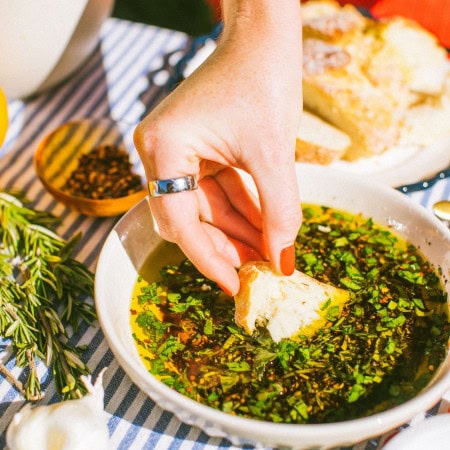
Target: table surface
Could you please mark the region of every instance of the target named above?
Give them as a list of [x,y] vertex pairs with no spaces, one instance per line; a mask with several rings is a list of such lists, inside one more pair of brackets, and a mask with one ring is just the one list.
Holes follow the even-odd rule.
[[[0,149],[0,189],[20,189],[32,201],[34,208],[50,211],[63,219],[57,233],[67,240],[80,230],[84,234],[76,257],[94,271],[103,242],[119,218],[93,218],[80,215],[68,209],[46,192],[35,174],[32,161],[34,152],[39,142],[59,125],[71,120],[84,117],[107,117],[135,124],[168,93],[167,83],[176,64],[189,48],[190,38],[183,33],[151,26],[110,18],[103,27],[99,46],[94,53],[70,79],[56,88],[26,101],[14,100],[9,101],[10,125],[5,143]],[[94,379],[102,367],[109,367],[104,377],[105,397],[105,409],[110,416],[109,425],[111,449],[192,449],[238,448],[225,439],[209,437],[200,430],[182,423],[172,414],[160,408],[137,388],[121,368],[111,352],[99,326],[85,327],[72,338],[76,344],[88,344],[84,360],[93,372]],[[5,447],[5,431],[13,416],[24,404],[24,400],[8,382],[0,378],[0,448]],[[407,194],[414,201],[421,204],[431,212],[431,205],[436,201],[450,198],[450,179],[443,179],[428,189]],[[37,368],[45,394],[43,404],[57,401],[53,381],[44,364],[40,363]],[[7,340],[0,340],[0,359],[16,377],[21,378],[21,370],[16,367]],[[355,445],[354,450],[376,450],[379,441],[375,440]]]

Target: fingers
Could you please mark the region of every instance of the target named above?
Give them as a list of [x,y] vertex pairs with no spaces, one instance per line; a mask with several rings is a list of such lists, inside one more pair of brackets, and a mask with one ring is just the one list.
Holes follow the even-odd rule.
[[236,270],[243,262],[252,259],[262,259],[257,251],[244,243],[230,237],[213,225],[204,223],[199,220],[200,214],[198,192],[183,192],[150,199],[151,210],[158,225],[160,235],[166,240],[177,243],[183,252],[205,276],[216,282],[230,295],[236,294],[239,289],[239,280]]
[[261,212],[259,201],[249,190],[238,173],[233,168],[227,168],[215,174],[215,178],[222,187],[233,206],[233,208],[241,214],[256,228],[261,231],[263,227],[262,223]]
[[[200,181],[198,190],[194,192],[183,192],[150,199],[150,205],[161,236],[168,241],[175,242],[203,274],[217,283],[227,292],[233,294],[239,290],[239,280],[235,270],[245,261],[251,259],[262,259],[261,254],[265,252],[260,213],[257,200],[248,192],[235,171],[213,161],[203,160],[186,146],[182,150],[174,151],[178,147],[173,140],[173,134],[162,139],[154,128],[142,126],[135,133],[135,143],[140,150],[148,179],[183,176],[188,174],[199,175],[205,165],[207,173],[215,176],[219,174],[216,178],[207,177]],[[200,160],[209,162],[199,168]]]
[[278,166],[265,170],[258,170],[253,173],[254,179],[260,198],[262,218],[264,226],[263,230],[266,240],[267,251],[271,262],[275,270],[286,275],[291,275],[295,267],[295,256],[294,243],[302,220],[300,200],[294,161],[287,159],[284,163],[280,160]]
[[[209,258],[204,258],[208,266],[203,269],[210,272],[209,278],[217,282],[220,286],[228,295],[233,296],[239,291],[240,287],[239,279],[237,276],[236,268],[240,267],[244,262],[252,260],[253,261],[262,259],[261,255],[251,247],[240,241],[229,237],[220,230],[212,225],[203,223],[202,226],[213,242],[215,253],[211,255],[215,257],[217,253],[223,256],[226,260],[233,261],[233,284],[228,282],[224,275],[223,269],[217,265],[217,270],[213,267]],[[199,268],[200,271],[204,272]]]
[[262,230],[260,211],[255,198],[248,192],[237,173],[231,169],[225,169],[215,177],[207,177],[202,179],[199,184],[199,199],[200,219],[204,222],[208,223],[219,229],[230,238],[241,242],[253,248],[261,255],[265,255],[265,245]]

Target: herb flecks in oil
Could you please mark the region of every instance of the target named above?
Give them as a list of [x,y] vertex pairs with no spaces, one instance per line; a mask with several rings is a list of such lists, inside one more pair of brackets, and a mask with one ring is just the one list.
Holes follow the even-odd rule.
[[338,311],[330,308],[322,327],[314,334],[303,335],[275,344],[262,327],[252,337],[234,323],[234,301],[223,295],[216,285],[199,274],[188,260],[177,266],[162,267],[160,281],[149,284],[140,279],[137,284],[138,292],[132,304],[132,324],[138,349],[152,374],[168,385],[191,398],[228,413],[276,422],[295,423],[320,423],[352,419],[387,409],[412,397],[426,385],[446,355],[450,331],[445,296],[436,273],[415,248],[402,241],[390,230],[377,226],[372,220],[324,207],[304,206],[304,221],[296,243],[297,268],[321,281],[349,290],[351,299]]

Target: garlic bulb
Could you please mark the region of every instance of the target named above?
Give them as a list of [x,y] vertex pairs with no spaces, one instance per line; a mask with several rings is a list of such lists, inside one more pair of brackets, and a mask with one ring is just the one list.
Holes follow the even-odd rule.
[[14,416],[7,430],[6,439],[8,450],[84,450],[88,449],[107,450],[109,438],[108,424],[108,414],[103,410],[104,394],[102,382],[105,369],[103,369],[92,386],[90,377],[81,377],[86,387],[88,392],[82,399],[70,400],[54,404],[32,407],[28,403]]

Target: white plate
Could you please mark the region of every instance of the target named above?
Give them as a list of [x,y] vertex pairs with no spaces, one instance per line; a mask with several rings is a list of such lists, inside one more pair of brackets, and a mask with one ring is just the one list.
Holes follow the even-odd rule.
[[413,184],[432,177],[440,171],[450,166],[450,135],[427,147],[396,147],[388,150],[381,155],[362,159],[353,162],[349,162],[340,160],[331,164],[330,167],[364,176],[364,178],[371,180],[393,187]]

